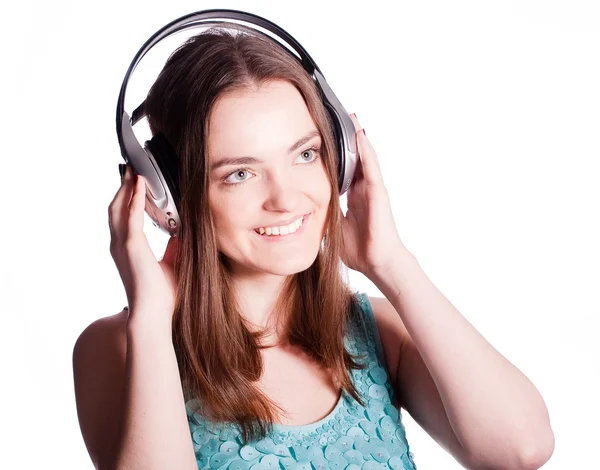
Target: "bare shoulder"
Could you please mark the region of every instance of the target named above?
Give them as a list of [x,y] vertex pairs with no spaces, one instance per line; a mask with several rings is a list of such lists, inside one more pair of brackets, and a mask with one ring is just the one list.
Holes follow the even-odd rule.
[[[400,316],[388,299],[383,297],[368,296],[370,301],[376,322],[383,349],[391,384],[397,384],[398,367],[403,350],[407,342],[410,338],[406,328]],[[399,400],[399,395],[396,395]]]
[[121,412],[127,345],[126,333],[127,311],[123,309],[120,313],[98,319],[86,327],[79,336],[74,346],[72,359],[77,412],[82,435],[91,459],[95,466],[105,468],[106,462],[112,458],[114,446],[116,442]]
[[103,351],[111,350],[111,347],[121,352],[126,352],[126,329],[128,312],[124,308],[121,312],[95,320],[83,330],[76,341],[73,351],[73,360],[89,360],[103,356]]

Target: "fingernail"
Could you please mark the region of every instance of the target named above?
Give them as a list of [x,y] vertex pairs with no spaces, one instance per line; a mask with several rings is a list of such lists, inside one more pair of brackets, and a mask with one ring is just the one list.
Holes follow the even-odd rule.
[[362,130],[364,135],[366,136],[366,132],[364,127]]

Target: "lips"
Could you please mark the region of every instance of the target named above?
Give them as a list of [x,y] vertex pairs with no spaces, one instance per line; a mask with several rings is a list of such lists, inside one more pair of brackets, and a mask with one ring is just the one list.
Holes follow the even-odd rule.
[[[287,227],[292,224],[296,221],[300,220],[301,221],[300,225],[295,229],[298,230],[301,228],[307,217],[306,215],[302,215],[304,216],[300,216],[296,219],[293,219],[292,221],[287,224],[278,225],[274,226],[264,226],[264,228],[271,227],[269,228],[275,227],[279,227],[280,231],[282,227]],[[260,226],[259,228],[255,228],[254,230],[257,234],[261,235],[260,230]]]
[[297,216],[286,220],[287,221],[282,221],[272,224],[262,225],[253,229],[257,231],[262,227],[277,227],[286,226],[294,222],[300,218],[302,217],[304,222],[304,220],[308,214],[307,212],[306,214],[300,215]]
[[310,219],[312,214],[312,212],[303,216],[302,224],[294,232],[287,234],[281,234],[277,235],[273,234],[269,235],[265,234],[260,234],[260,231],[256,230],[252,230],[260,239],[269,242],[274,242],[290,240],[295,240],[299,236],[306,231],[306,226],[310,223]]

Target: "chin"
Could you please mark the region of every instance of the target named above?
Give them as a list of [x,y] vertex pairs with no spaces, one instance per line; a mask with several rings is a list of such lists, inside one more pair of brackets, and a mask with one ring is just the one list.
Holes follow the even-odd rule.
[[274,256],[267,258],[264,257],[256,259],[256,252],[242,260],[228,257],[234,273],[251,272],[255,274],[268,274],[285,277],[307,270],[313,265],[319,252],[318,246],[313,252],[303,254],[290,259]]
[[286,262],[285,260],[280,260],[266,265],[256,266],[256,268],[262,272],[280,276],[290,276],[300,272],[302,272],[310,268],[314,262],[314,258],[313,260],[295,260]]

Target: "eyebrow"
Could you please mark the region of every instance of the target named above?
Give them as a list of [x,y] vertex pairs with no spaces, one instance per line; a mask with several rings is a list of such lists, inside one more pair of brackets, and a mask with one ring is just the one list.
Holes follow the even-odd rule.
[[[235,165],[244,165],[264,163],[264,161],[251,156],[244,156],[240,157],[223,158],[215,162],[210,165],[210,171],[211,173],[224,166]],[[288,154],[291,153],[315,137],[320,136],[319,130],[314,129],[294,143],[288,150]]]

